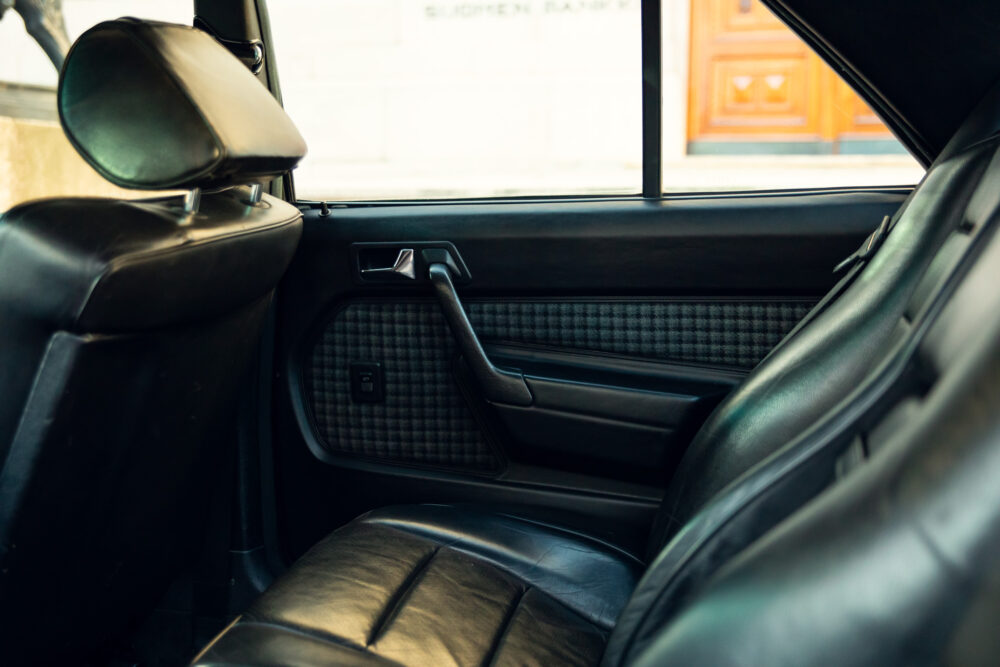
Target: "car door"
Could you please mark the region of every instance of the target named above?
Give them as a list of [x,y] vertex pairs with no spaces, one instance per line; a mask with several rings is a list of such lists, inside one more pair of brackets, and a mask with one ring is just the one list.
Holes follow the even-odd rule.
[[[322,29],[308,30],[291,8],[271,8],[275,48],[292,43],[282,61],[286,108],[301,124],[315,156],[295,173],[295,185],[306,220],[300,248],[277,296],[265,428],[273,463],[279,540],[286,556],[296,556],[333,528],[370,509],[396,503],[475,502],[583,528],[628,548],[640,546],[674,467],[707,415],[808,312],[838,279],[833,270],[883,218],[899,209],[911,187],[868,184],[922,171],[894,144],[890,158],[823,161],[824,138],[811,139],[817,159],[787,155],[788,136],[726,133],[712,151],[776,151],[778,155],[728,156],[699,162],[683,147],[669,160],[666,122],[671,118],[663,85],[671,72],[659,45],[661,21],[636,2],[576,4],[560,13],[553,3],[524,3],[502,15],[478,3],[425,5],[422,13],[386,3],[329,10],[345,30],[332,40],[351,66],[333,64],[333,83],[316,64],[333,62],[317,48]],[[476,41],[497,45],[517,34],[527,44],[539,34],[555,34],[567,50],[586,36],[576,64],[563,64],[527,83],[523,67],[513,85],[495,71],[516,54],[491,59]],[[762,86],[760,95],[726,101],[723,81],[716,116],[749,124],[795,90],[795,82],[771,92],[781,71],[807,75],[770,55],[743,61],[735,83]],[[431,63],[452,63],[434,49],[466,54],[475,62],[427,75]],[[480,96],[469,108],[476,120],[451,115],[449,104],[467,104],[456,92]],[[565,87],[567,67],[575,71],[596,94]],[[596,176],[586,151],[599,163],[624,163],[621,170]],[[548,108],[545,124],[507,102]],[[512,146],[524,152],[524,174],[510,168]],[[580,155],[568,170],[575,181],[559,180],[565,154]],[[535,150],[540,136],[561,155],[555,160]],[[642,88],[641,67],[654,68],[656,85]],[[492,71],[506,97],[483,91]],[[606,98],[626,89],[636,94],[617,106]],[[612,126],[624,117],[636,131],[630,138]],[[621,59],[630,34],[644,46]],[[782,124],[795,115],[793,105],[775,111]],[[566,126],[579,133],[581,146],[565,142]],[[410,170],[395,170],[392,155],[411,161]],[[588,51],[614,58],[614,72]],[[665,3],[657,10],[679,12],[686,3]],[[546,95],[547,82],[566,95]],[[835,185],[859,177],[858,188]]]

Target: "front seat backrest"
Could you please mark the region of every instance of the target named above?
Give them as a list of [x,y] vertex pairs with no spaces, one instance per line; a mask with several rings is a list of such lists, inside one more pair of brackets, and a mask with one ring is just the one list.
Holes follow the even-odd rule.
[[991,150],[970,150],[935,164],[895,217],[893,229],[882,246],[849,286],[820,312],[807,315],[813,319],[778,345],[708,418],[685,453],[664,498],[650,546],[649,556],[654,557],[675,533],[724,488],[760,462],[796,439],[864,380],[875,365],[906,332],[905,320],[907,304],[921,277],[948,235],[961,226],[965,205],[992,157]]
[[655,639],[633,657],[628,664],[646,665],[994,665],[1000,655],[1000,636],[995,632],[1000,596],[1000,431],[1000,306],[996,285],[997,268],[1000,263],[1000,236],[994,231],[919,345],[914,361],[919,381],[867,435],[872,458],[724,566],[680,612],[663,624]]
[[99,24],[81,36],[67,57],[59,82],[58,105],[63,128],[79,153],[107,179],[123,187],[147,189],[216,188],[201,196],[175,196],[133,201],[94,198],[48,199],[17,206],[0,219],[0,586],[0,663],[44,662],[91,653],[149,610],[196,543],[220,460],[231,434],[237,389],[254,350],[268,302],[302,234],[300,211],[248,184],[269,180],[294,166],[305,153],[305,143],[286,114],[255,77],[209,35],[189,27],[124,19]]

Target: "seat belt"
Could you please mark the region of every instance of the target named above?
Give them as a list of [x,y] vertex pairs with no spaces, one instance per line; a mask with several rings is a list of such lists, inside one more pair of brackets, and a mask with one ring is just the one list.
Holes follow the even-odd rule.
[[860,264],[866,263],[871,256],[877,251],[884,241],[892,226],[890,216],[885,216],[875,230],[868,236],[863,244],[851,255],[841,262],[834,268],[833,273],[836,274],[849,267],[853,268]]
[[844,276],[823,297],[805,317],[796,324],[775,348],[766,355],[765,359],[771,356],[802,329],[814,320],[828,308],[849,287],[882,245],[895,225],[894,221],[889,216],[885,216],[878,225],[855,252],[837,264],[833,271],[834,275],[846,270]]

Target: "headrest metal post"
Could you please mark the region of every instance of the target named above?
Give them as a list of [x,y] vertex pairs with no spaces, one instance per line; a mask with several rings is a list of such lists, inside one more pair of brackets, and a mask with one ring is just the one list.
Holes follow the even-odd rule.
[[200,205],[201,193],[201,188],[193,188],[186,193],[183,204],[184,212],[190,215],[197,213]]
[[261,183],[253,183],[251,185],[250,196],[249,200],[251,204],[255,205],[261,201],[262,195],[263,187]]

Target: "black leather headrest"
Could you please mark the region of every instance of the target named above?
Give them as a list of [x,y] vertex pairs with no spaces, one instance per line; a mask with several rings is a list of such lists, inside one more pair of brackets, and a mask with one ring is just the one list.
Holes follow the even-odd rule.
[[268,179],[291,168],[306,154],[305,142],[284,110],[244,65],[205,32],[186,26],[126,19],[102,22],[81,35],[68,54],[59,80],[58,110],[65,133],[77,150],[98,172],[114,183],[126,188],[158,189],[224,186]]

